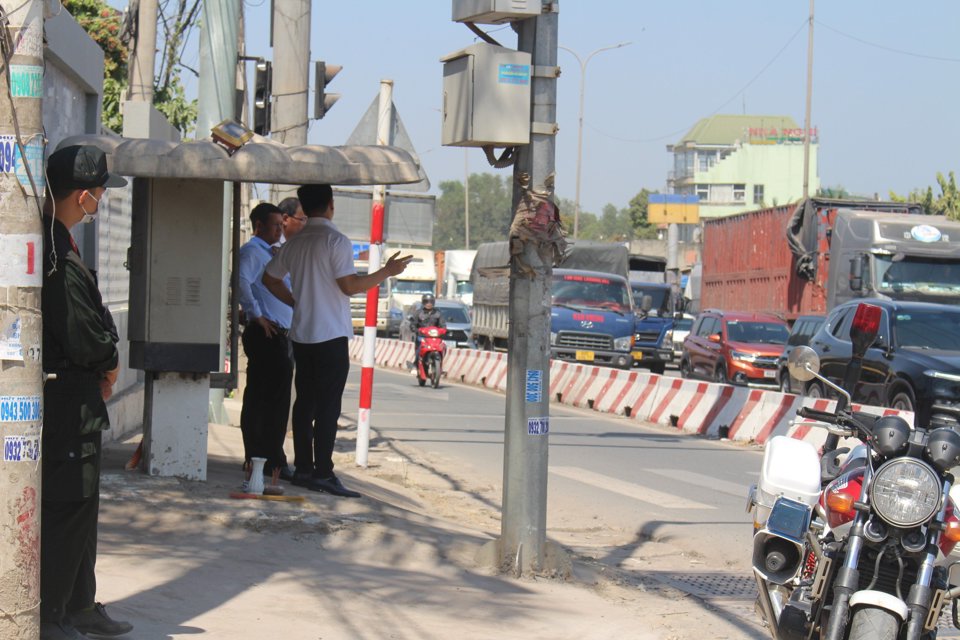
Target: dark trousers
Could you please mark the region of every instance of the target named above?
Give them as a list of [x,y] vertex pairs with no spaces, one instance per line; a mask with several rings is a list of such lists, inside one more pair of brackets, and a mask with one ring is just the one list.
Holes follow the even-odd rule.
[[349,371],[349,354],[347,337],[343,337],[320,343],[293,343],[296,365],[295,387],[296,395],[293,410],[293,430],[296,471],[301,474],[310,473],[315,477],[326,478],[332,475],[334,466],[332,458],[337,432],[337,425],[341,410],[342,395]]
[[242,333],[243,348],[247,358],[247,375],[240,420],[246,461],[253,457],[263,457],[267,459],[264,469],[268,472],[277,467],[286,467],[287,461],[283,448],[290,412],[290,395],[293,372],[293,364],[290,342],[286,336],[279,334],[268,337],[262,327],[256,322],[249,322]]
[[61,622],[66,614],[90,608],[94,605],[96,590],[95,568],[97,549],[97,526],[100,494],[96,493],[87,499],[71,501],[50,500],[42,499],[41,507],[41,622]]

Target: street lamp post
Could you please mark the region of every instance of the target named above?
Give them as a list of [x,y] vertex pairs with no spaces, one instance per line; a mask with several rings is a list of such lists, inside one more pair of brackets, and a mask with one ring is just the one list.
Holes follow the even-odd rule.
[[615,45],[606,46],[593,51],[583,61],[578,54],[568,47],[560,46],[559,48],[572,54],[577,60],[581,68],[579,106],[578,139],[576,173],[576,186],[574,220],[574,240],[578,237],[580,205],[581,164],[582,152],[584,101],[585,75],[587,64],[594,55],[603,51],[619,48],[631,44],[631,42],[622,42]]

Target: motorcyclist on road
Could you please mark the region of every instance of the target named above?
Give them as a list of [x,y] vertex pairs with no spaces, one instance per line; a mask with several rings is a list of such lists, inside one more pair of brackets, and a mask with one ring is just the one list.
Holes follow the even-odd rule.
[[413,332],[415,344],[415,357],[419,359],[419,349],[422,337],[418,330],[423,327],[436,327],[445,328],[445,322],[443,317],[439,310],[435,307],[435,298],[433,294],[426,293],[421,297],[421,306],[417,311],[410,319],[410,327]]

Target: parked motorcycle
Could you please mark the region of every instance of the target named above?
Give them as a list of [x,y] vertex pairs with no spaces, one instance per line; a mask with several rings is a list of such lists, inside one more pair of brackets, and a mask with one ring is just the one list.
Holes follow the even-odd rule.
[[447,329],[439,327],[422,327],[418,329],[421,338],[417,358],[417,381],[422,388],[429,379],[434,389],[438,387],[442,371],[442,364],[447,348],[443,338]]
[[[951,601],[954,627],[960,628],[958,609],[960,587],[951,583],[949,555],[960,538],[960,520],[949,494],[955,479],[950,471],[960,463],[960,433],[948,427],[914,429],[900,416],[876,417],[850,410],[850,393],[819,375],[818,355],[808,347],[796,347],[787,362],[793,377],[805,381],[815,377],[841,395],[834,413],[801,408],[797,415],[824,423],[829,433],[821,457],[810,443],[779,436],[768,442],[758,484],[751,488],[747,507],[754,515],[753,569],[759,590],[758,608],[773,640],[934,640],[942,608]],[[877,336],[881,309],[863,303],[857,310],[851,330],[854,355],[842,385],[851,390],[859,378],[863,355]],[[841,436],[860,440],[852,449],[838,447]]]

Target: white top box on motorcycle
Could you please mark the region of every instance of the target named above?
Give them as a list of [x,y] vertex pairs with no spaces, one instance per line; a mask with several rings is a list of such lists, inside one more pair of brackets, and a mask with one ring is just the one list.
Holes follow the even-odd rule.
[[813,506],[819,498],[821,489],[819,457],[814,446],[803,441],[784,436],[775,436],[766,443],[756,499],[758,506],[756,517],[757,525],[763,525],[777,498],[781,496]]

